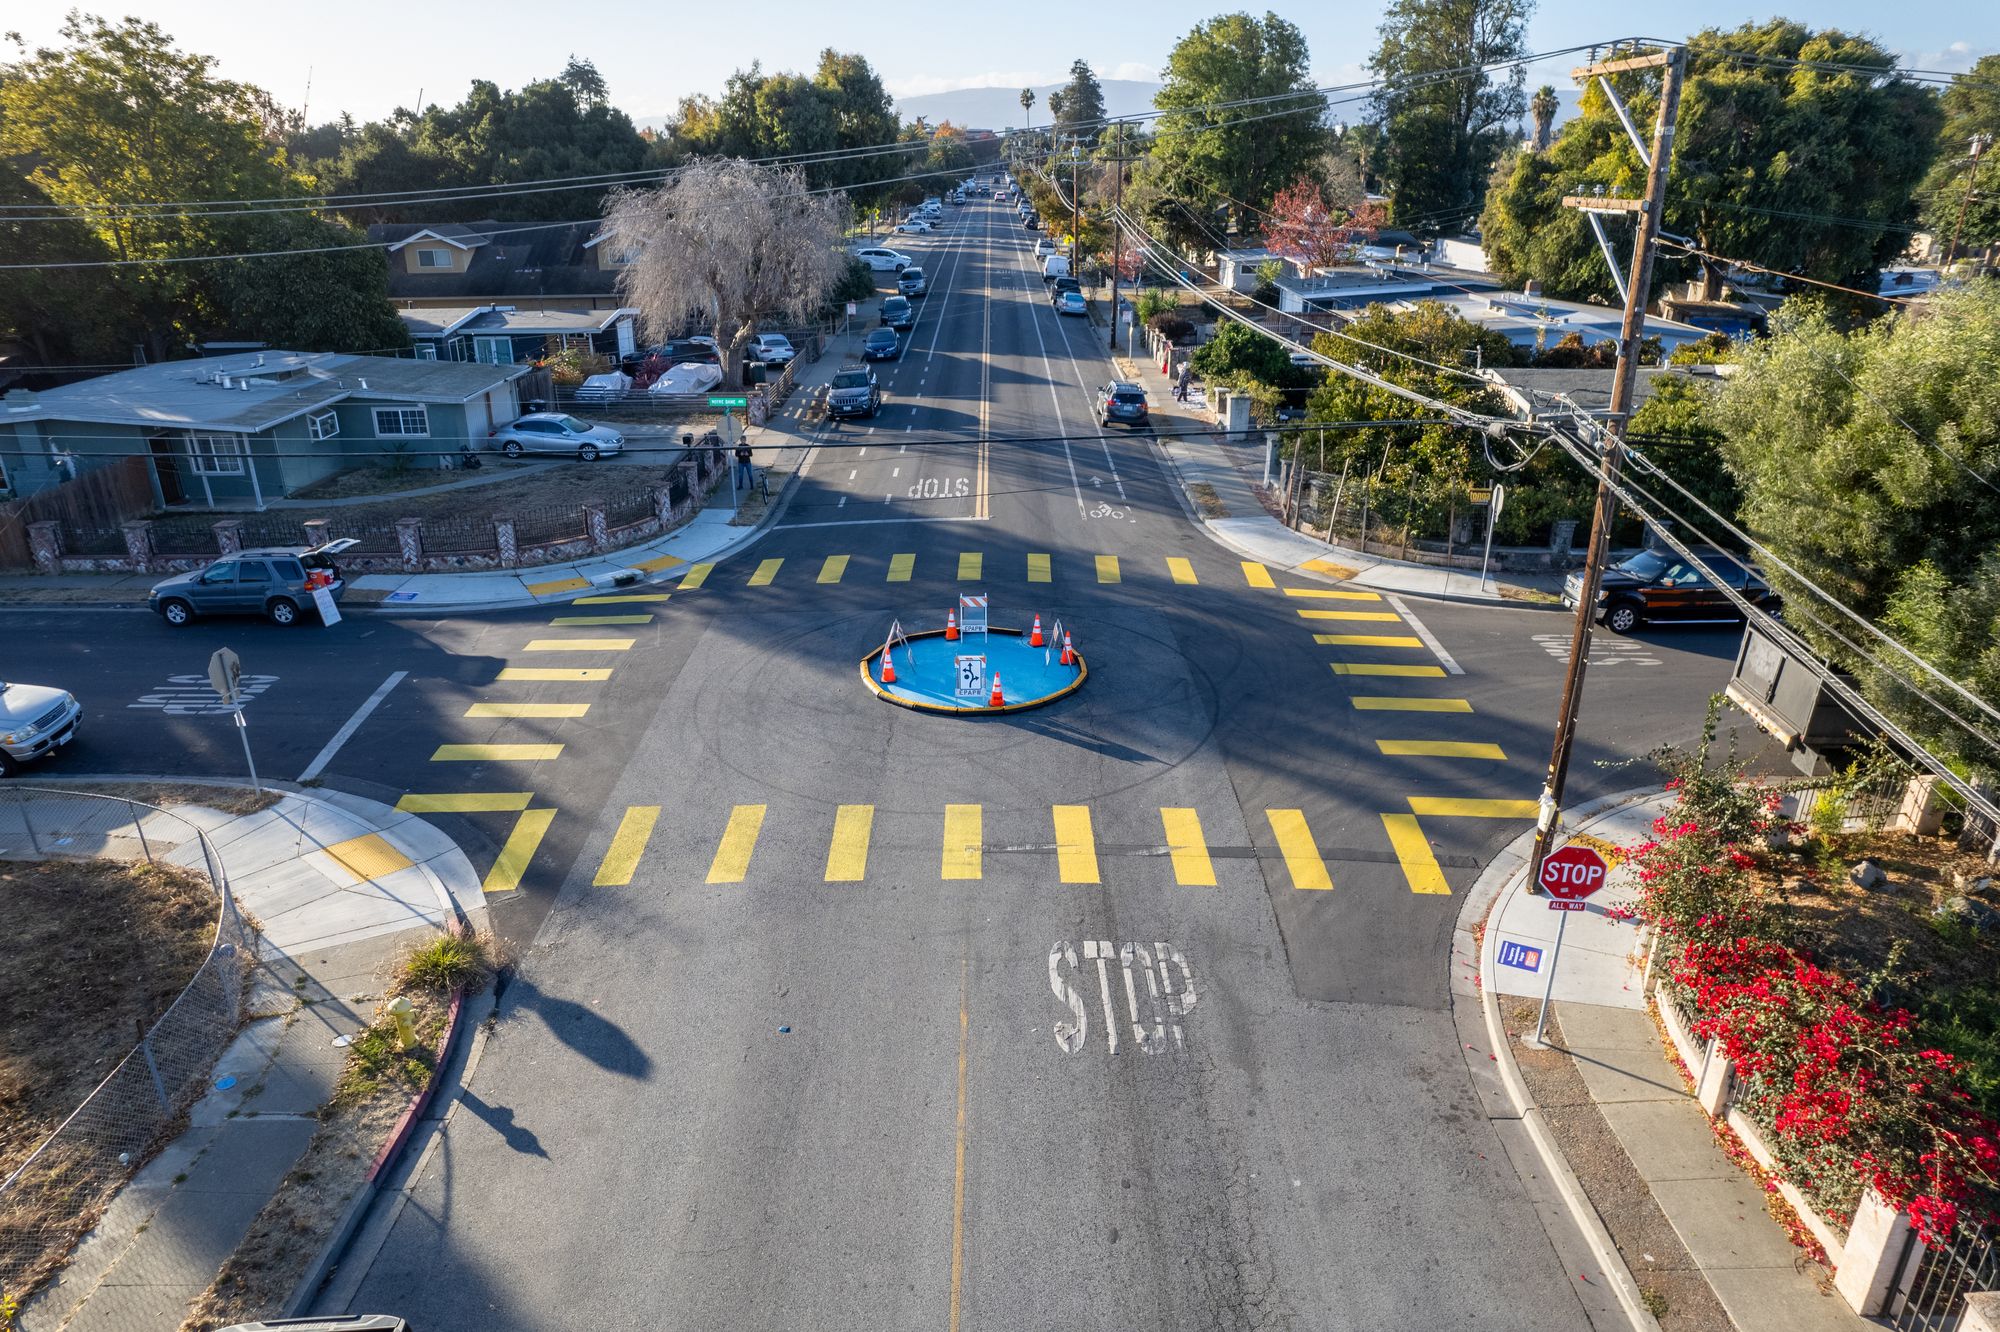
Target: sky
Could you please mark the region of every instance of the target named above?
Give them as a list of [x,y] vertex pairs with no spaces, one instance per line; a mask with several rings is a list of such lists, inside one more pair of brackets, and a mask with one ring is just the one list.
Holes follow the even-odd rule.
[[[473,8],[352,0],[336,6],[280,2],[249,11],[208,0],[131,0],[123,6],[76,0],[87,11],[156,21],[184,47],[217,58],[223,76],[257,84],[318,122],[348,111],[360,120],[379,119],[399,105],[459,100],[475,77],[512,87],[555,74],[571,53],[594,62],[609,84],[612,101],[639,121],[664,119],[688,93],[717,93],[730,72],[757,60],[771,70],[809,70],[827,45],[866,55],[893,94],[907,96],[973,86],[1021,87],[1059,82],[1079,55],[1104,78],[1155,79],[1175,42],[1196,24],[1231,8],[1218,0],[1077,5],[1067,0],[1014,0],[1003,7],[942,0],[929,4],[846,6],[819,0],[767,0],[754,7],[607,2],[570,10],[538,0],[488,0]],[[1718,0],[1685,0],[1670,11],[1607,7],[1598,0],[1543,0],[1529,25],[1529,49],[1540,51],[1637,35],[1667,38],[1777,13],[1819,26],[1866,32],[1917,68],[1959,71],[2000,48],[2000,6],[1961,0],[1907,0],[1890,6],[1862,0],[1798,0],[1787,10],[1750,10]],[[1320,84],[1355,81],[1373,50],[1380,9],[1335,0],[1286,8],[1307,38]],[[0,20],[32,46],[57,43],[65,4],[40,0]],[[1567,82],[1566,58],[1530,73],[1531,82]],[[0,47],[0,61],[19,55],[10,43]]]

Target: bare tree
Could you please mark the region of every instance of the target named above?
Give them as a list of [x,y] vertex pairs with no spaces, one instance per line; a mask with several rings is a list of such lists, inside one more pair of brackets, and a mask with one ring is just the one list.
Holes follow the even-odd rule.
[[706,317],[722,354],[725,384],[741,385],[742,352],[764,315],[810,316],[819,310],[845,269],[837,246],[845,205],[841,196],[811,194],[802,171],[761,167],[736,158],[695,161],[655,190],[619,191],[606,203],[605,226],[635,258],[618,279],[623,300],[639,310],[650,338],[673,336],[693,317]]

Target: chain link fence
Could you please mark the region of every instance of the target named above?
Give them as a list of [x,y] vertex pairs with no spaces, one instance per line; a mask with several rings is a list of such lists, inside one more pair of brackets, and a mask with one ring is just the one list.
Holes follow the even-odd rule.
[[24,848],[34,857],[167,862],[204,873],[217,898],[217,925],[209,952],[193,978],[134,1048],[48,1138],[0,1182],[0,1293],[23,1300],[60,1267],[121,1185],[182,1127],[187,1112],[205,1092],[213,1066],[241,1026],[248,975],[256,953],[256,931],[233,900],[220,857],[201,828],[168,810],[120,796],[9,784],[0,800],[0,845]]

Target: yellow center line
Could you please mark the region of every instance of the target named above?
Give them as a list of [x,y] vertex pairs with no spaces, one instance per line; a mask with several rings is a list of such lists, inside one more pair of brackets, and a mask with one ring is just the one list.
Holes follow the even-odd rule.
[[1267,809],[1267,818],[1285,861],[1295,890],[1330,890],[1333,886],[1329,873],[1302,812],[1296,809]]
[[1504,761],[1507,756],[1498,744],[1474,742],[1408,740],[1377,740],[1379,752],[1388,756],[1420,756],[1488,759]]
[[914,553],[900,553],[892,555],[886,581],[891,582],[909,582],[913,571],[915,557]]
[[959,580],[977,580],[982,577],[983,559],[983,552],[962,552],[959,556],[957,576]]
[[579,718],[587,713],[591,705],[587,703],[525,703],[482,702],[469,705],[464,715],[468,718],[500,719],[505,718]]
[[626,811],[593,880],[594,886],[623,886],[629,884],[649,840],[661,810],[661,806],[630,806]]
[[709,884],[741,883],[746,874],[767,809],[764,804],[752,805],[737,805],[733,809],[706,879]]
[[679,584],[680,590],[693,590],[701,587],[715,566],[712,562],[695,563],[682,578]]
[[865,876],[871,836],[874,807],[870,805],[840,805],[837,810],[824,878],[829,882],[860,882]]
[[767,586],[772,583],[784,561],[782,557],[762,560],[746,584],[752,587]]
[[850,558],[847,554],[826,556],[815,581],[820,584],[836,584],[841,581]]
[[483,883],[483,891],[490,893],[516,891],[557,811],[553,809],[535,809],[523,811]]
[[946,880],[979,880],[982,876],[982,806],[949,804],[945,808],[942,859],[942,878]]
[[1099,884],[1100,879],[1090,807],[1081,805],[1058,805],[1053,807],[1053,815],[1060,882],[1067,884]]
[[1118,556],[1112,555],[1096,555],[1095,560],[1097,580],[1101,585],[1122,582]]
[[622,651],[630,649],[637,640],[631,638],[555,638],[531,640],[524,650],[534,652],[577,652]]
[[475,743],[471,744],[440,744],[431,757],[432,762],[471,761],[546,761],[558,758],[564,747],[561,743]]
[[1051,579],[1051,556],[1046,553],[1029,553],[1027,557],[1027,580],[1032,583],[1049,583]]
[[1166,840],[1171,856],[1177,883],[1186,886],[1216,886],[1216,880],[1197,811],[1191,808],[1176,808],[1162,807],[1160,811]]
[[1415,636],[1397,635],[1343,634],[1315,634],[1314,640],[1316,644],[1332,646],[1355,646],[1405,648],[1423,648],[1422,640]]
[[1372,592],[1326,589],[1284,588],[1285,595],[1297,598],[1378,601],[1382,599],[1380,594]]
[[654,617],[650,612],[635,613],[590,615],[554,616],[551,621],[552,626],[585,626],[598,627],[614,625],[650,624]]
[[957,1068],[957,1097],[953,1234],[948,1322],[948,1332],[959,1332],[964,1260],[964,1204],[966,1191],[967,1087],[967,1056],[969,1039],[969,956],[962,956],[960,1034]]
[[1449,894],[1449,889],[1440,866],[1415,816],[1385,813],[1381,816],[1391,843],[1412,892],[1420,894]]
[[1442,666],[1428,665],[1404,665],[1369,663],[1329,663],[1335,675],[1419,678],[1441,678],[1446,674]]
[[1174,583],[1186,585],[1196,584],[1198,581],[1190,561],[1182,557],[1167,557],[1166,563]]
[[1242,561],[1241,566],[1247,584],[1252,587],[1267,589],[1276,587],[1274,581],[1266,566],[1260,562]]
[[515,812],[526,810],[532,799],[532,792],[495,792],[491,793],[413,793],[402,796],[396,804],[397,811],[409,813],[460,813]]
[[1409,797],[1412,815],[1524,819],[1538,818],[1539,808],[1536,800],[1442,797]]
[[670,594],[662,592],[602,595],[579,598],[569,604],[576,606],[630,603],[650,603],[665,602],[670,599]]
[[1385,696],[1353,696],[1350,703],[1358,710],[1375,711],[1400,711],[1430,713],[1470,713],[1475,711],[1469,701],[1463,699]]
[[499,681],[568,682],[600,682],[608,680],[612,674],[613,668],[554,668],[508,667],[502,669],[495,678]]

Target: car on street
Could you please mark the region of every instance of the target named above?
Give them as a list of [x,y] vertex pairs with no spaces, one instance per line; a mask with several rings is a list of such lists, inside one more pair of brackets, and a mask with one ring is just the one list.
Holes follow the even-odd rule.
[[878,327],[867,333],[862,346],[862,354],[865,360],[892,359],[898,355],[900,344],[899,336],[893,329],[886,327]]
[[898,276],[897,281],[898,292],[905,297],[919,297],[927,294],[927,279],[924,271],[920,266],[904,269]]
[[1024,229],[1033,231],[1041,229],[1041,223],[1039,217],[1031,213],[1024,218],[1023,223]]
[[1044,235],[1035,240],[1033,254],[1039,260],[1055,254],[1058,248],[1053,238]]
[[1078,279],[1072,276],[1065,275],[1051,279],[1049,289],[1052,302],[1057,301],[1064,292],[1080,292],[1081,285]]
[[[1732,601],[1695,566],[1670,550],[1643,549],[1605,570],[1600,591],[1598,619],[1614,632],[1628,633],[1645,624],[1680,622],[1738,622],[1744,617]],[[1775,612],[1780,600],[1765,580],[1737,557],[1712,548],[1691,547],[1697,557],[1716,572],[1726,585],[1752,604]],[[1581,596],[1582,578],[1580,571],[1564,579],[1562,604],[1574,610]]]
[[491,431],[488,446],[516,459],[527,453],[570,455],[584,462],[596,461],[600,457],[622,453],[624,436],[609,427],[593,425],[563,412],[529,413]]
[[905,330],[914,326],[916,318],[914,306],[908,298],[900,295],[884,298],[880,308],[880,319],[882,324],[894,329]]
[[1056,293],[1053,303],[1056,311],[1059,315],[1083,316],[1088,314],[1087,302],[1079,290],[1066,290]]
[[828,417],[873,417],[880,411],[881,395],[876,375],[864,364],[846,364],[841,367],[830,382],[826,406]]
[[0,681],[0,776],[13,776],[28,762],[47,757],[75,738],[82,714],[81,706],[71,693],[54,687],[20,682]]
[[785,335],[773,333],[760,333],[753,340],[749,350],[750,358],[768,365],[783,366],[790,363],[796,357],[796,350]]
[[336,602],[343,596],[345,583],[334,557],[357,544],[356,538],[341,538],[317,547],[276,547],[248,549],[223,557],[198,570],[178,574],[152,586],[148,605],[170,625],[181,628],[200,615],[262,614],[283,627],[299,622],[305,608],[313,603],[316,590],[324,587]]
[[1108,426],[1117,420],[1137,425],[1148,424],[1148,405],[1144,389],[1137,384],[1121,381],[1114,381],[1103,386],[1097,396],[1098,413],[1101,425]]
[[886,247],[863,247],[854,252],[855,256],[875,271],[894,271],[899,272],[914,263],[910,256]]
[[909,234],[924,234],[932,231],[934,227],[926,220],[914,219],[897,224],[893,229],[896,233]]

